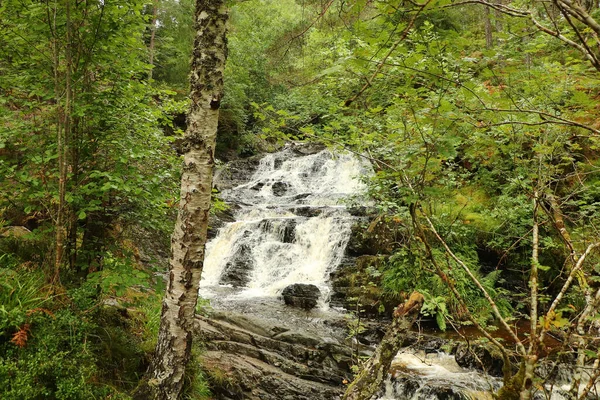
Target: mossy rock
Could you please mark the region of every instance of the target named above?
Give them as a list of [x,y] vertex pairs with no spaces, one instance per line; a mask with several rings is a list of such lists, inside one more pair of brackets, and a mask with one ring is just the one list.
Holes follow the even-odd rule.
[[347,254],[351,256],[374,255],[391,255],[399,246],[407,241],[406,233],[407,231],[402,221],[398,219],[385,216],[380,216],[368,221],[364,220],[354,225],[351,230],[351,235],[346,250]]
[[380,256],[364,255],[342,265],[330,275],[333,291],[331,301],[333,305],[342,306],[349,310],[358,310],[361,315],[371,317],[391,316],[394,308],[402,301],[401,296],[384,292],[382,282],[382,271],[387,261],[387,256]]

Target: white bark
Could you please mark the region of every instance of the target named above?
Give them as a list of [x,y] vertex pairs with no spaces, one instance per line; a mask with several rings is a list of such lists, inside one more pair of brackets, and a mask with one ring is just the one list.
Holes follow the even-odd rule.
[[177,400],[183,387],[185,367],[191,354],[193,322],[203,264],[211,197],[214,156],[219,109],[223,88],[223,75],[227,53],[226,46],[226,30],[227,12],[223,0],[196,0],[196,33],[190,81],[191,85],[191,107],[188,117],[188,127],[184,141],[184,162],[178,218],[172,240],[169,280],[162,306],[161,324],[154,359],[149,371],[149,381],[136,392],[137,399]]

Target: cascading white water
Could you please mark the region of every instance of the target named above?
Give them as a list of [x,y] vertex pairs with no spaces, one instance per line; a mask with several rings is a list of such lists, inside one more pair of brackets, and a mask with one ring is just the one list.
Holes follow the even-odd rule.
[[350,198],[364,193],[365,187],[359,177],[373,173],[369,162],[348,153],[334,154],[327,150],[308,155],[300,155],[288,147],[282,151],[265,156],[249,182],[222,192],[222,197],[241,206],[235,216],[236,221],[223,227],[215,238],[207,244],[207,253],[201,286],[202,295],[210,297],[210,289],[222,285],[241,287],[235,297],[272,297],[278,295],[284,287],[294,283],[309,283],[318,286],[323,294],[328,294],[327,278],[329,274],[341,261],[350,233],[352,219],[343,203]]
[[442,352],[425,354],[424,352],[406,350],[400,352],[395,358],[391,367],[391,374],[386,382],[385,393],[379,400],[437,400],[441,399],[452,400],[493,400],[492,392],[500,387],[500,381],[495,378],[472,371],[465,370],[456,363],[454,356],[448,355]]

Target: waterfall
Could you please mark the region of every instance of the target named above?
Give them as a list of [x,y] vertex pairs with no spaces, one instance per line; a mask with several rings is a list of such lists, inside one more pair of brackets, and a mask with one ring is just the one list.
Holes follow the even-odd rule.
[[267,155],[261,159],[257,169],[247,182],[223,191],[221,195],[226,202],[239,205],[234,222],[227,224],[219,230],[217,236],[207,244],[205,265],[201,285],[201,295],[207,297],[214,296],[215,288],[227,286],[236,288],[235,297],[240,298],[275,297],[287,286],[294,283],[305,283],[317,285],[326,298],[329,291],[327,283],[329,273],[337,267],[342,259],[354,218],[347,211],[345,203],[352,197],[360,196],[367,188],[360,178],[372,174],[372,169],[369,162],[349,153],[334,153],[324,150],[308,155],[300,153],[292,146],[287,146],[284,150]]

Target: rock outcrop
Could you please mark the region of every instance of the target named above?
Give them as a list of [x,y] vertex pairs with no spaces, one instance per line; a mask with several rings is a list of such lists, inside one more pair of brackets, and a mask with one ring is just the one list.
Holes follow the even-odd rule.
[[242,287],[246,286],[250,279],[250,274],[253,268],[253,261],[251,255],[251,251],[248,245],[242,244],[231,260],[227,263],[220,280],[220,284],[229,284],[235,287]]
[[394,307],[404,300],[403,294],[387,292],[383,290],[382,278],[387,256],[374,256],[364,255],[359,257],[347,257],[341,265],[334,271],[330,275],[331,286],[333,290],[330,301],[331,306],[343,307],[349,310],[357,311],[364,317],[373,318],[390,317]]
[[352,350],[346,345],[331,337],[321,337],[308,333],[255,321],[243,315],[221,311],[210,317],[198,317],[196,333],[205,344],[206,350],[202,355],[202,365],[211,384],[211,390],[217,399],[230,400],[331,400],[339,397],[344,391],[344,380],[351,379]]

